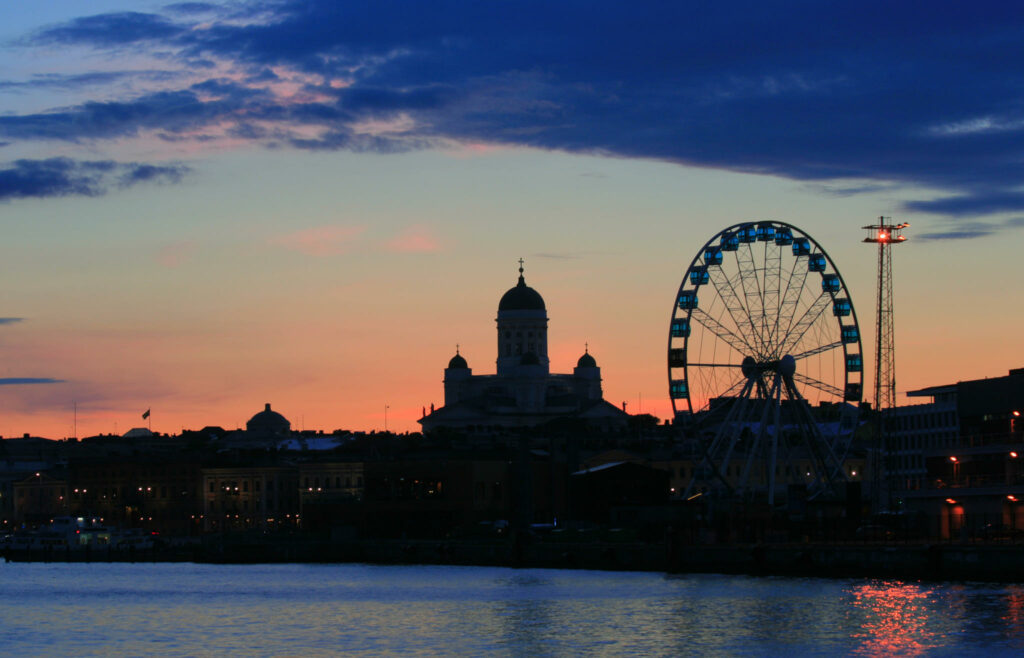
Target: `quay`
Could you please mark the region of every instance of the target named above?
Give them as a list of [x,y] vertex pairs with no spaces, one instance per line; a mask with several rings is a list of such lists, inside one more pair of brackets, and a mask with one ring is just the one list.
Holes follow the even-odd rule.
[[517,541],[511,537],[505,540],[330,540],[307,538],[266,541],[205,541],[200,544],[156,547],[130,551],[97,548],[20,551],[5,550],[5,561],[64,562],[186,562],[235,564],[240,563],[334,563],[435,564],[630,571],[659,571],[669,573],[723,573],[774,576],[895,578],[905,580],[930,580],[1024,582],[1024,544],[894,543],[772,543],[705,545],[677,545],[670,542],[587,542]]

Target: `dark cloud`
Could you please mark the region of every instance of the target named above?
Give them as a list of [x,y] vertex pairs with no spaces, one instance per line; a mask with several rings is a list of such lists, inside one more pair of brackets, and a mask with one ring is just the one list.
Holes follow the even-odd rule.
[[270,117],[280,114],[274,105],[260,104],[257,99],[265,94],[259,90],[251,90],[238,85],[217,80],[209,80],[185,90],[152,93],[129,101],[90,102],[71,108],[53,112],[16,116],[0,116],[0,134],[17,139],[51,139],[75,142],[87,139],[98,139],[133,136],[146,129],[159,129],[171,132],[184,132],[214,124],[233,115],[245,115],[253,118]]
[[967,240],[985,237],[1015,229],[1024,228],[1024,217],[1017,217],[1002,221],[974,221],[949,223],[943,228],[914,235],[914,240],[927,242],[935,241]]
[[52,158],[43,160],[17,160],[10,166],[0,170],[0,201],[32,197],[41,198],[77,195],[88,196],[101,196],[113,188],[132,186],[141,182],[177,182],[189,170],[182,165],[170,165],[160,166],[136,163],[119,163],[111,161],[78,161],[67,158]]
[[953,216],[972,216],[990,214],[1024,209],[1024,193],[999,190],[982,190],[972,194],[956,196],[924,201],[915,201],[904,204],[905,208],[912,211],[916,211]]
[[9,80],[0,80],[0,90],[23,91],[48,88],[59,89],[78,89],[82,88],[108,86],[123,81],[135,81],[142,80],[154,82],[169,81],[181,77],[181,73],[172,71],[150,70],[135,70],[133,71],[110,71],[68,75],[52,73],[34,75],[28,80],[19,81]]
[[991,235],[993,230],[986,228],[982,229],[978,229],[943,232],[933,232],[925,233],[915,236],[915,240],[920,241],[939,241],[962,240],[974,239]]
[[15,378],[0,378],[0,385],[21,385],[44,384],[64,383],[64,380],[49,378],[37,378],[17,377]]
[[65,24],[41,30],[32,37],[33,43],[62,45],[87,44],[103,47],[117,46],[141,42],[168,39],[180,35],[185,28],[160,15],[135,12],[119,12],[79,18]]
[[173,13],[185,15],[215,13],[220,12],[220,7],[211,3],[197,2],[182,2],[180,3],[175,3],[164,6],[164,10]]
[[23,321],[23,318],[7,317],[0,317],[0,325],[18,323]]
[[[1024,48],[1024,13],[1012,3],[935,1],[924,11],[916,4],[869,0],[858,3],[793,2],[784,9],[774,3],[740,1],[708,3],[543,1],[498,2],[386,0],[347,4],[332,0],[283,0],[214,6],[182,2],[159,13],[124,12],[82,18],[38,32],[34,42],[161,51],[196,71],[219,62],[242,72],[241,82],[212,80],[202,85],[116,100],[96,101],[43,113],[0,117],[0,134],[8,139],[109,139],[152,130],[173,139],[193,133],[209,138],[216,133],[307,149],[406,150],[453,139],[642,158],[782,176],[825,186],[832,194],[858,194],[895,186],[920,186],[944,191],[944,198],[910,200],[903,210],[960,217],[1024,211],[1024,195],[1016,190],[1024,174],[1024,87],[1020,82]],[[305,76],[307,87],[298,95],[276,96],[271,86],[290,72]],[[402,117],[410,127],[391,134],[359,132],[360,121],[386,122]]]

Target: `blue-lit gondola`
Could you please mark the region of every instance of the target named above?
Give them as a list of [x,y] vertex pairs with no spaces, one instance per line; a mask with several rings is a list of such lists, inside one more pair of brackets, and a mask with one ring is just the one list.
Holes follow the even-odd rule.
[[841,283],[837,274],[833,273],[823,274],[822,281],[822,291],[825,293],[836,293],[840,291],[841,287]]
[[768,222],[764,222],[757,225],[757,240],[763,242],[773,241],[775,239],[776,231],[775,226]]
[[825,255],[821,253],[814,253],[809,256],[808,263],[808,270],[814,272],[824,272],[826,268],[827,263]]
[[688,394],[688,386],[686,380],[672,380],[670,383],[670,398],[677,399],[686,398]]
[[810,242],[808,238],[795,238],[792,243],[792,252],[794,256],[808,256],[811,252]]
[[698,300],[696,291],[683,291],[679,294],[678,303],[679,308],[685,310],[696,309],[698,306]]
[[842,317],[849,316],[852,311],[852,305],[848,298],[838,298],[833,301],[833,314],[837,317]]
[[706,266],[717,265],[721,265],[723,259],[722,248],[718,246],[710,246],[705,249],[703,257]]
[[722,251],[735,251],[738,249],[739,239],[735,232],[726,232],[722,234],[720,241],[720,246]]
[[863,367],[862,359],[860,354],[850,354],[846,356],[846,367],[848,371],[854,372],[858,372],[862,371],[862,365]]
[[749,223],[741,225],[741,226],[737,234],[739,242],[744,243],[752,243],[756,241],[757,237],[757,229],[754,224]]
[[791,228],[785,227],[781,227],[776,230],[775,237],[775,243],[779,246],[787,246],[792,244],[794,239]]
[[858,327],[855,325],[844,325],[841,329],[841,339],[843,343],[850,344],[858,342],[860,340]]
[[709,275],[706,266],[695,266],[690,270],[689,277],[690,283],[696,286],[708,283],[709,279]]

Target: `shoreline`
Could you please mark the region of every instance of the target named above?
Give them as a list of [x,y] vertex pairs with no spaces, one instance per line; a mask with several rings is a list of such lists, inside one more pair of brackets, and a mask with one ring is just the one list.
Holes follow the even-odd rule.
[[792,543],[737,545],[672,545],[667,542],[639,543],[586,542],[582,543],[444,540],[366,540],[334,541],[296,539],[287,541],[259,542],[207,542],[197,545],[122,551],[98,548],[20,551],[6,550],[2,555],[7,562],[185,562],[220,564],[311,563],[433,564],[659,572],[674,574],[697,573],[719,573],[777,576],[897,578],[906,580],[1024,582],[1024,544],[828,544]]

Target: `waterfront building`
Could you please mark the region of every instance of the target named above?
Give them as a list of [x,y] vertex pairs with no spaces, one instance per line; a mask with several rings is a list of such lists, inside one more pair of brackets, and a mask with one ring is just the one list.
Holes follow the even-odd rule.
[[36,472],[14,483],[12,488],[14,500],[13,516],[15,525],[26,524],[30,525],[47,524],[55,517],[67,514],[68,508],[67,492],[68,488],[66,473],[62,470],[53,469],[49,471]]
[[166,535],[185,536],[199,533],[200,527],[199,515],[203,512],[200,502],[201,472],[199,459],[147,453],[130,457],[124,456],[114,459],[97,455],[74,460],[69,466],[68,510],[74,515],[99,517],[106,525],[124,528],[139,528]]
[[300,522],[299,471],[292,465],[272,464],[268,465],[242,465],[202,469],[202,526],[206,532],[257,528],[274,529],[298,527]]
[[601,372],[594,357],[585,349],[571,374],[551,373],[548,351],[548,318],[544,298],[534,289],[526,284],[521,263],[518,282],[500,298],[497,315],[497,354],[495,374],[474,375],[467,360],[458,349],[444,370],[444,406],[425,414],[419,421],[425,432],[448,428],[479,435],[511,428],[534,427],[554,420],[577,419],[596,429],[619,429],[626,426],[628,414],[603,399]]
[[911,397],[931,397],[930,403],[886,410],[885,419],[886,433],[892,450],[894,493],[899,509],[924,514],[942,536],[975,535],[994,532],[993,527],[1024,532],[1024,373],[1024,368],[1017,368],[1004,376],[931,387],[908,393]]
[[908,398],[932,398],[929,402],[895,407],[884,410],[884,430],[889,452],[887,463],[891,486],[896,490],[915,490],[926,486],[928,475],[925,460],[926,454],[951,451],[960,444],[959,417],[957,410],[957,384],[931,387],[908,392]]

